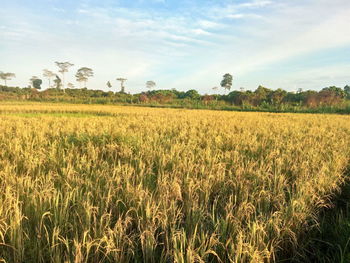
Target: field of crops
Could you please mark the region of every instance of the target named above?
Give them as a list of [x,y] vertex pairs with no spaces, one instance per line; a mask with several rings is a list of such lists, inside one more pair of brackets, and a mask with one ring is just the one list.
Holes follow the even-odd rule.
[[309,229],[317,227],[318,211],[331,204],[331,197],[343,184],[350,157],[350,116],[228,112],[196,110],[155,109],[149,108],[83,105],[36,104],[2,104],[0,108],[0,262],[225,262],[272,262],[302,255],[298,252]]

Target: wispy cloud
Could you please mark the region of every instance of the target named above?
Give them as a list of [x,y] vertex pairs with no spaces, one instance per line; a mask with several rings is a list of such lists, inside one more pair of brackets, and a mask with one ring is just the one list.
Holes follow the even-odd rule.
[[247,2],[236,5],[241,8],[256,8],[263,7],[273,4],[273,2],[272,1],[260,0],[254,0],[256,1]]

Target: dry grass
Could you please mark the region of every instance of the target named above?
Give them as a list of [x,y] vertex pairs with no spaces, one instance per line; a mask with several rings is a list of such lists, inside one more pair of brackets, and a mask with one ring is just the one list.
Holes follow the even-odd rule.
[[291,256],[297,247],[298,237],[306,230],[316,224],[319,209],[330,204],[330,197],[344,181],[343,171],[349,162],[350,150],[350,116],[219,112],[103,106],[38,104],[24,105],[0,105],[0,262],[248,262],[275,262],[275,254],[286,248]]

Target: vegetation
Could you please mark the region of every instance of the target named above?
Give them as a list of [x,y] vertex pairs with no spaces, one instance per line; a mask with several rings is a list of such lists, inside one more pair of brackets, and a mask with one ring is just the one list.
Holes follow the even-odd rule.
[[15,78],[16,77],[14,73],[10,73],[10,72],[7,73],[0,71],[0,80],[1,78],[4,82],[5,87],[7,85],[7,81],[13,79],[11,78]]
[[[256,111],[285,112],[307,112],[330,113],[350,113],[350,89],[348,85],[344,89],[337,87],[331,87],[325,88],[319,91],[308,91],[288,92],[281,89],[273,90],[260,86],[254,91],[233,91],[225,95],[214,94],[212,95],[201,95],[195,90],[182,91],[172,90],[153,90],[156,85],[154,81],[149,81],[145,84],[150,90],[136,94],[126,94],[124,84],[126,79],[122,78],[118,78],[121,83],[121,91],[119,92],[96,90],[91,90],[86,88],[80,89],[75,89],[72,83],[67,84],[68,88],[64,90],[60,88],[50,88],[40,92],[36,89],[0,86],[0,100],[25,100],[67,102],[75,103],[114,104],[129,104],[159,107],[193,108],[204,109],[233,110]],[[81,82],[86,82],[93,74],[92,70],[88,68],[81,68],[77,74]],[[56,75],[55,86],[61,87],[60,79]],[[112,88],[111,82],[107,81],[107,87]],[[83,77],[82,69],[85,72]]]
[[61,73],[62,77],[62,87],[65,88],[65,73],[67,73],[70,67],[74,66],[75,65],[69,62],[55,62],[56,65],[59,69],[59,73]]
[[124,83],[128,80],[125,78],[120,78],[122,77],[118,78],[115,80],[120,81],[121,90],[120,91],[121,93],[125,93],[125,87]]
[[75,76],[77,81],[77,82],[84,83],[84,88],[86,88],[86,84],[88,80],[89,77],[93,77],[94,74],[92,69],[91,68],[83,67],[79,69],[78,70]]
[[32,76],[30,80],[30,86],[37,90],[40,90],[41,88],[42,80],[40,79],[36,76]]
[[[153,90],[156,86],[156,81],[150,80],[145,83],[148,91],[135,94],[126,94],[126,89],[125,84],[128,78],[120,77],[115,79],[120,82],[120,88],[119,92],[96,90],[87,90],[87,83],[88,79],[94,76],[93,69],[86,67],[80,67],[75,74],[76,81],[81,84],[79,89],[74,89],[75,85],[72,83],[65,84],[65,74],[74,64],[67,62],[55,62],[61,77],[47,69],[43,69],[43,75],[48,81],[48,89],[42,92],[38,92],[41,88],[42,80],[35,76],[30,79],[30,85],[19,92],[19,87],[7,87],[6,81],[14,77],[15,73],[6,73],[0,72],[0,78],[4,80],[4,86],[0,86],[0,100],[31,100],[81,103],[110,104],[139,104],[145,106],[172,107],[181,108],[200,108],[224,110],[266,111],[275,112],[307,112],[330,113],[350,113],[350,85],[343,88],[333,86],[324,88],[320,91],[316,91],[310,90],[304,91],[300,89],[296,92],[289,92],[282,89],[273,90],[260,86],[254,91],[241,89],[230,92],[233,84],[233,76],[229,73],[224,74],[220,86],[226,91],[225,95],[215,94],[210,95],[206,94],[202,95],[193,89],[187,91],[167,90]],[[113,87],[110,81],[107,81],[106,85],[109,90]],[[51,79],[55,77],[54,83],[51,87]],[[214,92],[218,90],[218,87],[213,87]],[[82,82],[85,88],[81,88]]]
[[146,83],[146,87],[149,89],[151,89],[155,87],[156,85],[157,84],[153,81],[147,81]]
[[43,72],[43,76],[48,79],[48,88],[51,88],[51,80],[54,76],[55,78],[55,73],[54,73],[51,71],[47,69],[44,69]]
[[221,86],[222,87],[227,90],[230,91],[230,90],[232,86],[233,76],[231,74],[227,73],[223,76],[223,79],[220,84]]
[[[40,104],[32,103],[3,103],[0,107],[0,239],[0,261],[7,262],[244,262],[313,262],[306,247],[313,242],[325,207],[329,207],[333,196],[345,182],[350,153],[350,117],[345,115],[312,115],[158,109],[99,105]],[[267,100],[280,101],[278,94]],[[344,245],[341,250],[344,256],[349,246]],[[82,90],[67,90],[65,97],[71,92],[82,92]],[[150,91],[147,95],[156,97],[156,91]],[[15,93],[30,91],[19,88]]]

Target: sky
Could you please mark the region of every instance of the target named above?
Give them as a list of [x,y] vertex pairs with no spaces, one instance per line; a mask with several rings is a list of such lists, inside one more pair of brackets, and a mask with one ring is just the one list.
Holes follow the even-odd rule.
[[[31,76],[42,77],[42,70],[47,69],[57,72],[54,61],[68,61],[74,64],[67,74],[66,79],[78,87],[74,75],[79,67],[91,67],[94,71],[94,76],[87,84],[88,88],[108,90],[105,82],[109,81],[113,84],[112,90],[119,90],[118,77],[127,77],[126,91],[133,93],[144,91],[146,81],[151,80],[157,82],[157,89],[197,90],[201,93],[213,93],[213,87],[219,86],[223,75],[230,72],[233,76],[233,91],[241,88],[253,90],[261,85],[274,89],[281,88],[291,91],[312,89],[317,90],[333,85],[343,87],[350,83],[350,0],[135,0],[1,0],[0,19],[0,71],[16,73],[16,78],[7,83],[12,86],[28,86]],[[45,78],[42,88],[47,88],[48,82]]]

